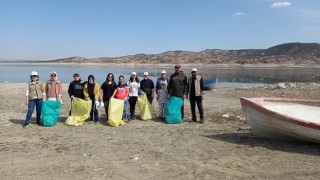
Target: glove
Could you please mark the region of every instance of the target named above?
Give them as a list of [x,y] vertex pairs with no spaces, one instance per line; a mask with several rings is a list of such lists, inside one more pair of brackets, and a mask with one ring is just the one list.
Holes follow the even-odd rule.
[[100,108],[103,108],[104,106],[104,104],[101,100],[100,104]]
[[72,95],[71,98],[72,99],[75,97]]
[[95,101],[95,106],[98,107],[99,106],[99,102],[97,101]]

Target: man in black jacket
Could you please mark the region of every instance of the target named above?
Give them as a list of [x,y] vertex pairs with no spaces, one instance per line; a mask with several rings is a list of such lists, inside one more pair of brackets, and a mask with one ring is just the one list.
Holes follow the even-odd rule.
[[[170,98],[170,96],[182,97],[184,100],[187,96],[187,78],[185,74],[181,70],[181,66],[179,65],[175,65],[175,73],[170,76],[169,82],[167,87],[168,93],[168,98]],[[184,117],[184,105],[182,105],[181,110],[182,120]]]
[[[72,103],[72,99],[75,97],[79,98],[84,99],[83,89],[84,87],[84,81],[82,81],[79,74],[77,73],[76,73],[73,75],[74,81],[72,81],[69,85],[68,92],[69,96],[71,99],[71,105]],[[71,115],[71,111],[70,109],[69,115]]]

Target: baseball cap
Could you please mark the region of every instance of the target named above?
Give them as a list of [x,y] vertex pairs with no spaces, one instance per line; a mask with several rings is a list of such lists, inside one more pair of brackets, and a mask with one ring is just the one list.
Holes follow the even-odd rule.
[[144,75],[148,75],[148,72],[144,72],[143,76]]
[[162,69],[161,74],[165,74],[166,72],[167,71],[163,70]]
[[136,72],[132,72],[131,75],[136,75]]
[[197,71],[197,69],[196,68],[192,68],[191,71]]

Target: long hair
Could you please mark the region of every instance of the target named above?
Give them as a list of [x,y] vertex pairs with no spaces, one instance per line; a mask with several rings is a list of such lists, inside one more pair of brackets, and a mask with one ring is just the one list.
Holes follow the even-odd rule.
[[[135,80],[138,84],[139,83],[139,79],[138,76],[134,76],[136,77]],[[133,82],[133,79],[131,75],[130,78],[130,82]]]
[[109,75],[112,75],[112,80],[111,81],[113,84],[114,80],[114,74],[113,73],[109,73],[106,78],[106,82],[107,82],[110,80],[108,79]]

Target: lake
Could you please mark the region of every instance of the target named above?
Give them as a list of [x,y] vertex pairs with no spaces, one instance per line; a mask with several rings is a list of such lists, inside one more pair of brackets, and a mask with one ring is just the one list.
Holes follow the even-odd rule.
[[[29,76],[31,71],[37,71],[42,81],[49,80],[51,71],[56,71],[60,80],[64,83],[70,83],[73,79],[73,73],[78,72],[83,80],[87,81],[88,75],[93,74],[95,77],[96,82],[102,84],[105,80],[108,73],[110,72],[114,74],[117,81],[119,75],[124,75],[125,79],[128,80],[132,71],[136,71],[140,80],[141,80],[145,71],[149,72],[149,77],[155,82],[157,77],[160,75],[160,71],[163,69],[167,71],[167,78],[174,72],[174,68],[152,67],[153,68],[139,67],[135,67],[131,66],[127,67],[111,67],[107,65],[98,66],[70,65],[51,65],[29,64],[0,64],[0,82],[6,82],[21,83],[30,81]],[[314,67],[209,67],[197,67],[199,74],[203,76],[205,80],[212,77],[219,77],[220,81],[217,86],[224,87],[231,86],[263,84],[264,83],[289,82],[320,82],[320,66],[316,66]],[[191,75],[191,67],[182,67],[182,69],[188,77]]]

